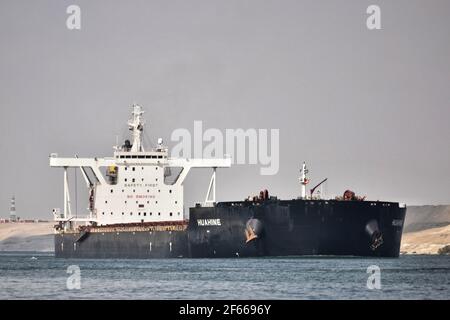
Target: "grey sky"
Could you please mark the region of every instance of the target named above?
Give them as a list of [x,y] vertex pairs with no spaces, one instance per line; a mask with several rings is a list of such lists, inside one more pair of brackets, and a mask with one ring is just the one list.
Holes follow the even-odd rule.
[[[0,5],[0,142],[1,146],[0,187],[0,216],[7,217],[11,195],[16,194],[18,214],[23,217],[51,218],[51,207],[62,207],[62,171],[49,168],[48,155],[52,152],[67,156],[111,156],[116,134],[124,137],[131,104],[138,101],[146,110],[148,135],[155,141],[160,135],[168,143],[172,130],[182,127],[193,129],[193,120],[203,120],[206,128],[280,128],[280,172],[274,176],[260,176],[258,166],[237,166],[218,172],[218,199],[223,200],[239,200],[264,188],[285,199],[299,195],[298,170],[303,159],[309,163],[311,177],[315,183],[328,176],[327,194],[336,195],[349,188],[371,199],[399,201],[409,204],[450,203],[450,34],[450,1],[264,1],[258,0],[236,1],[31,1],[1,0]],[[207,186],[208,172],[192,171],[186,186],[186,206],[203,199]],[[76,3],[82,9],[82,30],[70,32],[65,26],[67,5]],[[366,28],[366,7],[377,3],[381,8],[382,30],[370,31]],[[77,197],[85,198],[81,186]]]

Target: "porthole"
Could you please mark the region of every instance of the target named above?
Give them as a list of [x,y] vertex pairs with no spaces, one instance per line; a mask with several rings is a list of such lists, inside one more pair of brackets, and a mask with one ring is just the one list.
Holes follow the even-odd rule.
[[132,180],[133,184],[135,182],[135,178],[133,178]]
[[172,190],[169,190],[169,193],[172,193]]
[[113,193],[113,189],[111,189],[110,192]]
[[105,200],[105,204],[109,203],[107,202],[109,201]]
[[158,212],[158,216],[162,215],[160,214],[162,213]]
[[135,167],[132,167],[132,171],[135,171]]
[[171,211],[170,214],[171,217],[173,215]]

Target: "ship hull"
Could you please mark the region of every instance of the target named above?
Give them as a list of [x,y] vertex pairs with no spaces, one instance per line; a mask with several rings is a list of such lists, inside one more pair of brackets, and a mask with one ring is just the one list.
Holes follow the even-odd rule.
[[261,203],[247,202],[224,202],[212,207],[196,207],[190,209],[190,219],[185,229],[163,230],[130,230],[98,227],[83,236],[80,232],[60,232],[55,235],[55,256],[62,258],[123,258],[127,259],[168,258],[214,258],[313,255],[399,257],[401,239],[406,210],[397,203],[387,202],[321,200],[269,200]]

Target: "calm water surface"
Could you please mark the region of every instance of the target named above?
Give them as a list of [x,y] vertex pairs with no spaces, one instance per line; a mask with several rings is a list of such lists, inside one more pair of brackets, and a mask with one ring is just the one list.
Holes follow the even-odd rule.
[[[51,253],[9,253],[1,252],[0,257],[0,299],[195,299],[450,299],[450,256],[402,256],[397,259],[315,257],[264,258],[252,259],[187,259],[141,260],[77,260],[55,259]],[[367,286],[368,273],[367,268],[372,265],[377,265],[380,269],[381,289],[369,290]],[[67,281],[71,274],[66,272],[71,264],[80,267],[81,290],[68,290]]]

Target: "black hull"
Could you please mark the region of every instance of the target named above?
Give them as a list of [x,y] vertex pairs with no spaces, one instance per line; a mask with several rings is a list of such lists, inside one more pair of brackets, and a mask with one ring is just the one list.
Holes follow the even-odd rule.
[[[319,200],[271,200],[257,204],[250,202],[230,202],[220,203],[213,207],[196,207],[190,209],[190,219],[186,231],[145,231],[101,232],[101,228],[87,234],[75,233],[59,233],[55,235],[55,257],[64,258],[213,258],[308,255],[316,255],[398,257],[399,253],[406,208],[399,207],[398,203],[385,202]],[[247,242],[249,236],[246,232],[248,223],[254,228],[253,239]]]

